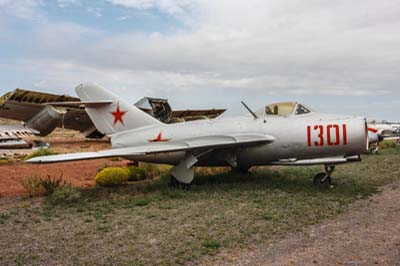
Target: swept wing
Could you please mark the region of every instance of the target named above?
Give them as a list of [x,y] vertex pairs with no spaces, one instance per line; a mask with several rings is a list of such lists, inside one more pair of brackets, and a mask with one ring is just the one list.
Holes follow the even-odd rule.
[[241,134],[239,135],[225,135],[200,137],[192,138],[176,142],[160,143],[156,142],[138,146],[123,148],[118,148],[96,152],[91,152],[77,153],[58,155],[37,157],[27,160],[28,163],[49,163],[82,160],[116,157],[125,157],[138,156],[157,153],[184,151],[191,151],[212,149],[231,148],[272,143],[275,139],[273,136],[257,134]]

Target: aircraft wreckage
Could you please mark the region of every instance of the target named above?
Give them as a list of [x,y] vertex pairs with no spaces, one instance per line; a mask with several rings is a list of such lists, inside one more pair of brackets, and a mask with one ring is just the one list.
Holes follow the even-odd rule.
[[[80,99],[66,95],[59,95],[33,91],[20,89],[16,89],[3,95],[0,99],[0,118],[16,120],[23,122],[23,125],[0,125],[0,148],[24,148],[43,145],[43,143],[39,143],[32,138],[35,136],[45,136],[49,134],[56,128],[63,128],[81,131],[86,138],[101,138],[105,135],[98,131],[85,110],[84,105],[79,105]],[[175,123],[203,119],[211,119],[217,117],[226,111],[225,109],[181,110],[173,110],[166,99],[144,97],[135,104],[135,106],[164,123]],[[75,104],[65,105],[66,102],[74,103]]]

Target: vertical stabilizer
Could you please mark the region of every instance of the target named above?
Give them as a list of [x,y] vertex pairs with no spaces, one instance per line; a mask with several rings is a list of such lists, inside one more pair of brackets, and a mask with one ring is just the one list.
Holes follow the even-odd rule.
[[75,90],[82,102],[104,102],[108,101],[110,103],[95,105],[87,105],[85,109],[92,121],[100,132],[106,135],[111,135],[118,132],[142,127],[152,125],[162,124],[161,122],[134,106],[126,102],[117,96],[103,88],[92,83],[86,83],[77,86]]

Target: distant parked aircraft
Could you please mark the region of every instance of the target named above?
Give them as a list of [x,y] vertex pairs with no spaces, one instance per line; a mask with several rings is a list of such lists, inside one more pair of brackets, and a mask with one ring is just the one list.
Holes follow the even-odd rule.
[[85,105],[85,109],[99,131],[104,134],[110,136],[113,149],[96,152],[78,153],[31,158],[28,163],[45,163],[113,157],[122,157],[131,160],[174,165],[171,171],[173,184],[190,184],[194,177],[193,166],[229,166],[246,172],[251,166],[262,165],[325,165],[325,171],[314,176],[314,183],[319,186],[331,186],[331,174],[337,164],[360,161],[360,154],[366,152],[369,146],[367,126],[365,119],[353,116],[321,114],[314,112],[304,105],[292,102],[271,104],[255,112],[245,105],[252,116],[195,121],[173,124],[165,124],[126,102],[103,88],[91,83],[78,85],[76,91],[81,100],[79,104]]
[[370,152],[371,153],[378,153],[379,149],[379,142],[384,140],[386,139],[390,139],[397,140],[398,144],[399,143],[400,137],[400,123],[395,123],[384,121],[379,121],[373,120],[368,122],[368,126],[369,134],[370,144],[375,144],[375,146],[371,145]]

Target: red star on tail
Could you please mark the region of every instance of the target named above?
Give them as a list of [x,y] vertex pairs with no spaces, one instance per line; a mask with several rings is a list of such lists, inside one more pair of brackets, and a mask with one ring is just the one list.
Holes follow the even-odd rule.
[[117,105],[116,111],[110,113],[114,116],[114,121],[113,126],[117,125],[115,124],[119,122],[124,126],[125,126],[123,119],[123,116],[128,112],[126,111],[121,111],[119,106],[119,102]]

